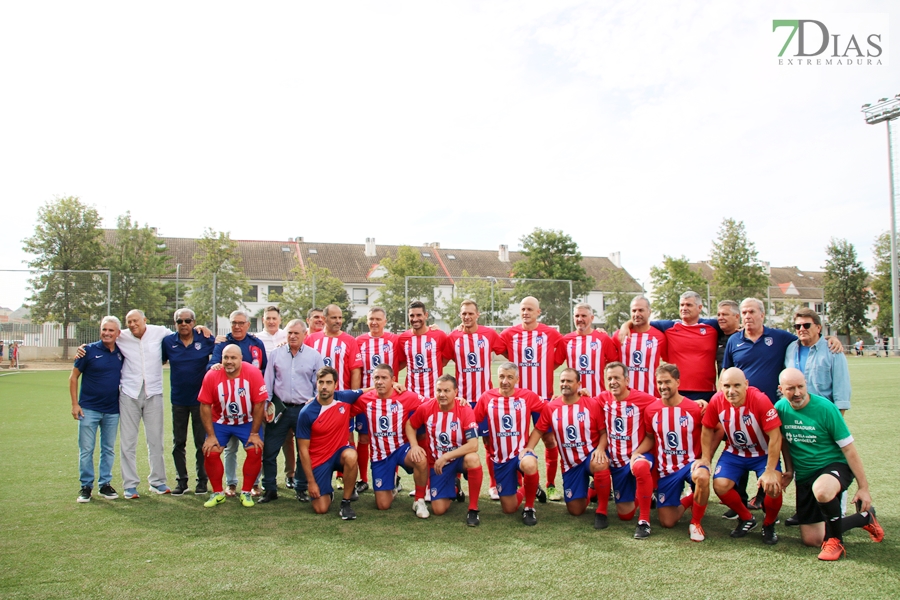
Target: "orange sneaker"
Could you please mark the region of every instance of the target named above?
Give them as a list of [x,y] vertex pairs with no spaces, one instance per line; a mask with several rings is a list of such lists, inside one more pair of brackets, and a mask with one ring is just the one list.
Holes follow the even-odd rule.
[[825,540],[822,546],[822,550],[818,556],[818,560],[829,561],[836,561],[846,554],[845,549],[841,542],[836,538],[830,538]]
[[870,509],[870,515],[871,519],[869,524],[863,527],[864,530],[868,532],[873,542],[878,543],[884,539],[884,531],[882,527],[879,523],[876,518],[874,507]]

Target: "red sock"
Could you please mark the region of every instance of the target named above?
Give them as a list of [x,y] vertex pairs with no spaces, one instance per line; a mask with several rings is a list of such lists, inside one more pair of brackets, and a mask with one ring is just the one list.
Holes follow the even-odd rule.
[[752,515],[743,502],[736,490],[733,488],[723,495],[719,495],[720,500],[731,509],[735,511],[740,519],[745,521],[751,519]]
[[594,485],[596,492],[598,505],[595,513],[607,515],[608,510],[608,504],[611,487],[611,476],[609,470],[605,469],[594,474]]
[[262,452],[257,449],[250,449],[246,454],[242,470],[243,478],[243,483],[242,492],[250,492],[252,489],[260,472],[262,463]]
[[368,482],[368,470],[370,446],[370,443],[357,443],[358,463],[360,480],[364,482]]
[[636,510],[632,510],[631,512],[627,513],[619,513],[618,515],[621,521],[628,521],[632,520],[635,514]]
[[214,492],[221,493],[223,489],[224,466],[221,457],[221,453],[214,453],[210,452],[204,459],[204,466],[210,483]]
[[636,481],[636,499],[640,521],[650,522],[650,507],[652,498],[653,484],[653,480],[650,468],[650,463],[646,460],[639,460],[631,464],[631,470],[635,477]]
[[693,492],[681,498],[680,502],[682,506],[686,509],[691,508],[694,502],[694,497]]
[[469,510],[478,510],[478,502],[483,480],[483,468],[479,465],[478,467],[468,469],[467,474],[468,479],[469,505]]
[[490,487],[496,487],[496,482],[494,466],[494,462],[488,457],[487,461],[487,466],[489,477]]
[[777,518],[783,502],[783,495],[780,494],[776,497],[772,497],[766,494],[764,501],[764,508],[765,512],[764,525],[766,526],[774,524]]
[[419,499],[424,500],[426,492],[426,486],[421,486],[415,485],[415,501],[421,500]]
[[524,476],[524,496],[525,508],[534,508],[534,503],[539,483],[539,477],[537,473]]
[[559,464],[559,450],[557,446],[550,448],[545,448],[546,476],[546,485],[549,487],[554,486]]
[[517,508],[523,502],[525,495],[523,488],[519,487],[517,490],[516,494],[517,502]]
[[692,510],[691,523],[699,525],[701,522],[706,511],[707,505],[701,505],[694,501],[691,510]]
[[588,503],[595,501],[597,497],[597,495],[596,488],[592,487],[588,489],[588,493],[587,497]]

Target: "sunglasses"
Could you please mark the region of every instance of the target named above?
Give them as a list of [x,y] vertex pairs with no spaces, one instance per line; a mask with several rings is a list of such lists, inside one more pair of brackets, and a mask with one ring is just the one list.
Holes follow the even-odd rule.
[[805,322],[807,323],[796,323],[793,325],[794,329],[798,331],[802,328],[808,330],[812,327],[813,323]]
[[194,319],[176,319],[175,323],[179,325],[184,324],[190,324],[194,322]]

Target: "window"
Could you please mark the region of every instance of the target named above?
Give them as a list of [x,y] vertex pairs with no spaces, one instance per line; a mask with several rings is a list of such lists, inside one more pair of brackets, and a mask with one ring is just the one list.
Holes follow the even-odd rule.
[[431,257],[431,254],[428,252],[423,252],[420,254],[424,257],[429,258]]
[[447,255],[448,260],[454,260],[456,259],[455,255],[451,254],[447,254],[446,257]]
[[277,285],[269,285],[268,288],[268,302],[277,302],[281,301],[283,293],[283,286]]
[[352,300],[354,304],[368,304],[368,288],[353,288],[352,293]]
[[815,311],[819,314],[823,314],[824,312],[824,305],[821,303],[815,303],[814,308]]
[[309,248],[308,251],[309,254],[317,254],[317,249],[313,248]]
[[259,285],[252,285],[245,291],[243,299],[246,302],[257,302],[259,293]]

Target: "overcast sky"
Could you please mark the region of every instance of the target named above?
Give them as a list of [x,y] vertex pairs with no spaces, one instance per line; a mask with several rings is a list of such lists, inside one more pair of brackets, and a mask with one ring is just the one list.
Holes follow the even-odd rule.
[[[236,239],[283,239],[359,243],[372,236],[381,244],[440,242],[443,248],[513,248],[536,226],[569,232],[586,256],[621,251],[624,268],[644,282],[665,254],[705,260],[723,217],[742,220],[763,261],[821,270],[829,237],[849,238],[869,269],[874,238],[889,227],[889,187],[886,125],[866,126],[859,106],[900,92],[900,43],[889,24],[900,24],[899,2],[569,2],[565,1],[387,2],[5,2],[0,10],[0,211],[0,269],[24,269],[21,240],[32,233],[38,207],[56,197],[72,195],[97,208],[108,228],[126,211],[168,236],[199,237],[205,227],[227,231]],[[864,38],[879,33],[882,65],[777,65],[789,29],[772,30],[773,19],[818,19],[838,38],[840,54],[854,34],[863,52],[875,52]],[[0,306],[17,308],[25,297],[23,277],[0,272]],[[798,52],[795,37],[783,58]]]

